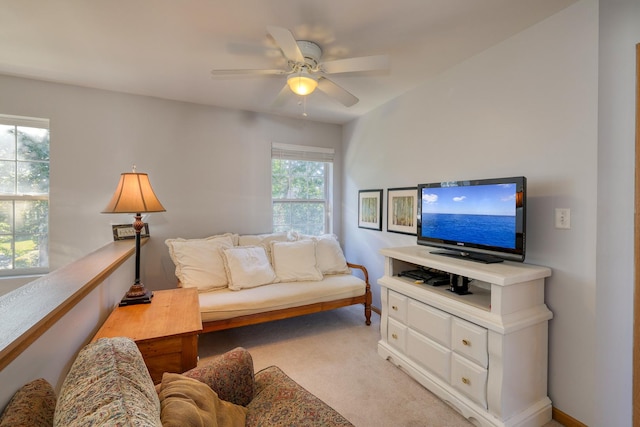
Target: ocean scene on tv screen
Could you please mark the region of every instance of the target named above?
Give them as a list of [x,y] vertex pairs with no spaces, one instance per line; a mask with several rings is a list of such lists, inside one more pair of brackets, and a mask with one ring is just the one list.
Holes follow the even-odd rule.
[[435,239],[514,249],[516,232],[516,183],[510,184],[497,184],[473,186],[461,186],[430,188],[424,188],[422,194],[422,236]]

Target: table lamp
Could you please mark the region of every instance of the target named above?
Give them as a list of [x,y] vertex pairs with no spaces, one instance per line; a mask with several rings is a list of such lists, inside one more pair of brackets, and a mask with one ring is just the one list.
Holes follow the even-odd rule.
[[138,304],[150,303],[153,295],[152,291],[146,289],[140,281],[140,234],[144,224],[141,213],[162,212],[166,211],[157,198],[152,188],[147,173],[135,173],[135,165],[132,173],[122,173],[115,192],[107,206],[102,213],[128,213],[135,214],[135,220],[132,225],[135,231],[135,281],[121,301],[119,306]]

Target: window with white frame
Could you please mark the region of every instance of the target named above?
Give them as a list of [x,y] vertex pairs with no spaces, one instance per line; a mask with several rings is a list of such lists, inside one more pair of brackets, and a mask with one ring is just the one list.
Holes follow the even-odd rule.
[[50,156],[49,120],[14,116],[0,115],[0,276],[45,273],[48,269],[49,165]]
[[331,196],[332,170],[334,155],[334,149],[286,144],[272,143],[272,220],[274,232],[293,231],[309,235],[318,235],[331,232],[331,223],[332,207]]

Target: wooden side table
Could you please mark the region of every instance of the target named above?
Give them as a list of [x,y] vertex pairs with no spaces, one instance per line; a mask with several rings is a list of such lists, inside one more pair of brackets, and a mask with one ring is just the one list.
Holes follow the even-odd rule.
[[92,342],[100,338],[125,336],[133,339],[141,352],[154,383],[160,383],[163,372],[170,372],[181,373],[196,366],[198,358],[198,335],[202,330],[202,324],[199,306],[198,294],[196,288],[179,288],[168,290],[154,291],[154,295],[150,304],[144,304],[116,307],[93,338]]

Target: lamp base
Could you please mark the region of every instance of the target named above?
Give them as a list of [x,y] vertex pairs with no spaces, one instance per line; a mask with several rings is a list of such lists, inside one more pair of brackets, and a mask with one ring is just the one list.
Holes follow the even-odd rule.
[[122,300],[120,301],[119,306],[123,306],[139,304],[146,304],[151,303],[151,298],[153,297],[153,293],[151,290],[145,289],[145,294],[138,296],[130,297],[125,294]]

